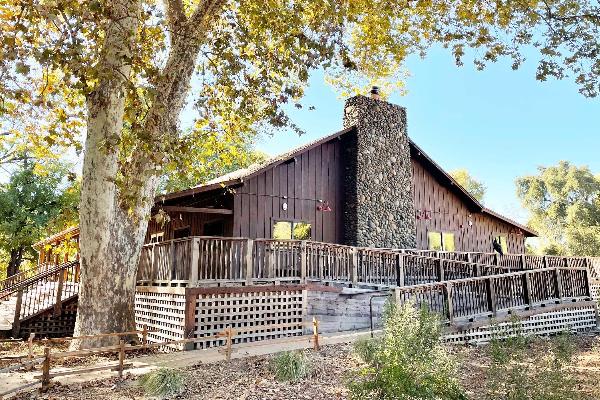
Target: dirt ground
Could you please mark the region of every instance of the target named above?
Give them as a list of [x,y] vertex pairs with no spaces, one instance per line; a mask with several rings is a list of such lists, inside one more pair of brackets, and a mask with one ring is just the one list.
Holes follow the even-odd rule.
[[[314,369],[310,377],[296,383],[277,382],[269,367],[270,356],[252,357],[214,364],[200,364],[183,370],[186,375],[186,386],[184,392],[175,398],[220,400],[231,399],[258,400],[301,399],[345,399],[349,397],[345,385],[351,371],[360,367],[361,363],[352,352],[352,345],[326,345],[318,353],[310,350],[305,351]],[[147,399],[153,398],[145,395],[133,377],[129,376],[122,381],[111,379],[70,386],[54,386],[48,393],[42,394],[36,392],[20,395],[17,399],[95,399],[102,400]],[[571,367],[575,369],[579,388],[588,398],[597,398],[597,383],[600,376],[600,336],[576,336],[578,352],[575,361]],[[461,373],[460,380],[472,400],[483,398],[482,388],[485,387],[486,371],[489,361],[485,346],[478,347],[466,346],[453,346],[449,349],[459,360]],[[532,351],[540,351],[533,346]]]

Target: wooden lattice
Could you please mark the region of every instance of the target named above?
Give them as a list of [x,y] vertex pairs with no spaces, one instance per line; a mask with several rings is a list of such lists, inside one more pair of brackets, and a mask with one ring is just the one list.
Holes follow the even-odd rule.
[[73,335],[77,311],[77,296],[62,303],[62,308],[59,314],[52,307],[46,310],[22,321],[20,327],[19,336],[24,338],[28,337],[31,333],[35,333],[38,338],[46,337],[51,338],[69,336]]
[[138,286],[135,297],[135,319],[138,330],[141,330],[145,324],[149,330],[148,337],[148,343],[157,343],[167,341],[184,339],[185,331],[185,319],[186,301],[184,288],[139,287]]
[[596,307],[592,306],[567,308],[561,310],[538,314],[522,319],[517,322],[504,322],[493,325],[489,325],[471,329],[460,332],[447,335],[444,338],[445,341],[453,343],[470,343],[487,342],[496,337],[508,337],[513,335],[518,331],[525,335],[545,335],[556,334],[568,330],[574,332],[578,332],[590,330],[596,327]]
[[[251,290],[239,291],[223,289],[224,293],[199,293],[196,298],[195,323],[194,337],[199,338],[213,336],[229,327],[240,331],[234,335],[233,344],[246,343],[261,340],[303,335],[303,292],[300,288],[296,290],[286,290],[274,291],[267,288],[256,287]],[[205,348],[224,344],[224,340],[212,338],[196,343],[195,348]]]

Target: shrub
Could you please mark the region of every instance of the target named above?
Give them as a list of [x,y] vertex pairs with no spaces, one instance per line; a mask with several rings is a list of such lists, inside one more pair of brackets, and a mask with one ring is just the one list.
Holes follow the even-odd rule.
[[364,362],[369,364],[375,361],[375,355],[377,350],[380,345],[380,341],[375,338],[361,338],[354,343],[353,348],[355,354]]
[[574,400],[583,398],[577,389],[577,384],[574,373],[568,369],[568,365],[572,360],[575,353],[574,339],[570,333],[563,333],[550,339],[526,337],[517,330],[517,334],[512,337],[505,339],[494,338],[490,344],[488,351],[491,359],[491,365],[487,373],[486,398],[490,400],[510,399],[515,400]]
[[454,400],[467,399],[458,382],[456,371],[456,362],[447,352],[441,343],[441,325],[437,316],[425,309],[417,310],[413,304],[409,303],[399,307],[388,307],[385,314],[383,338],[357,344],[355,351],[367,364],[353,375],[348,385],[352,399],[419,399]]
[[182,392],[184,387],[185,375],[180,370],[163,367],[143,375],[139,379],[139,384],[147,394],[160,397],[164,397],[180,393]]
[[293,352],[289,351],[287,352],[280,353],[273,357],[271,361],[271,369],[274,373],[278,381],[298,381],[308,376],[311,372],[311,365],[302,352]]

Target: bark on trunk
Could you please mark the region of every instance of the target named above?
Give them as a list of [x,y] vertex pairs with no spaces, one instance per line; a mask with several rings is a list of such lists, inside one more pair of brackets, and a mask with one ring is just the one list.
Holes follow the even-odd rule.
[[23,254],[24,248],[20,246],[19,248],[11,250],[9,263],[7,267],[7,277],[15,275],[19,273],[20,268],[23,258]]

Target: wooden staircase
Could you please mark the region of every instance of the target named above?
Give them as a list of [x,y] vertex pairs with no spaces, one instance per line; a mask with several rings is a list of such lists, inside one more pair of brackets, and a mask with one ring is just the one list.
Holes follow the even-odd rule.
[[56,337],[71,334],[73,330],[76,316],[77,298],[79,290],[79,261],[73,261],[56,266],[34,274],[18,274],[22,276],[11,277],[0,283],[0,336],[9,337],[25,337],[34,332],[39,336]]

